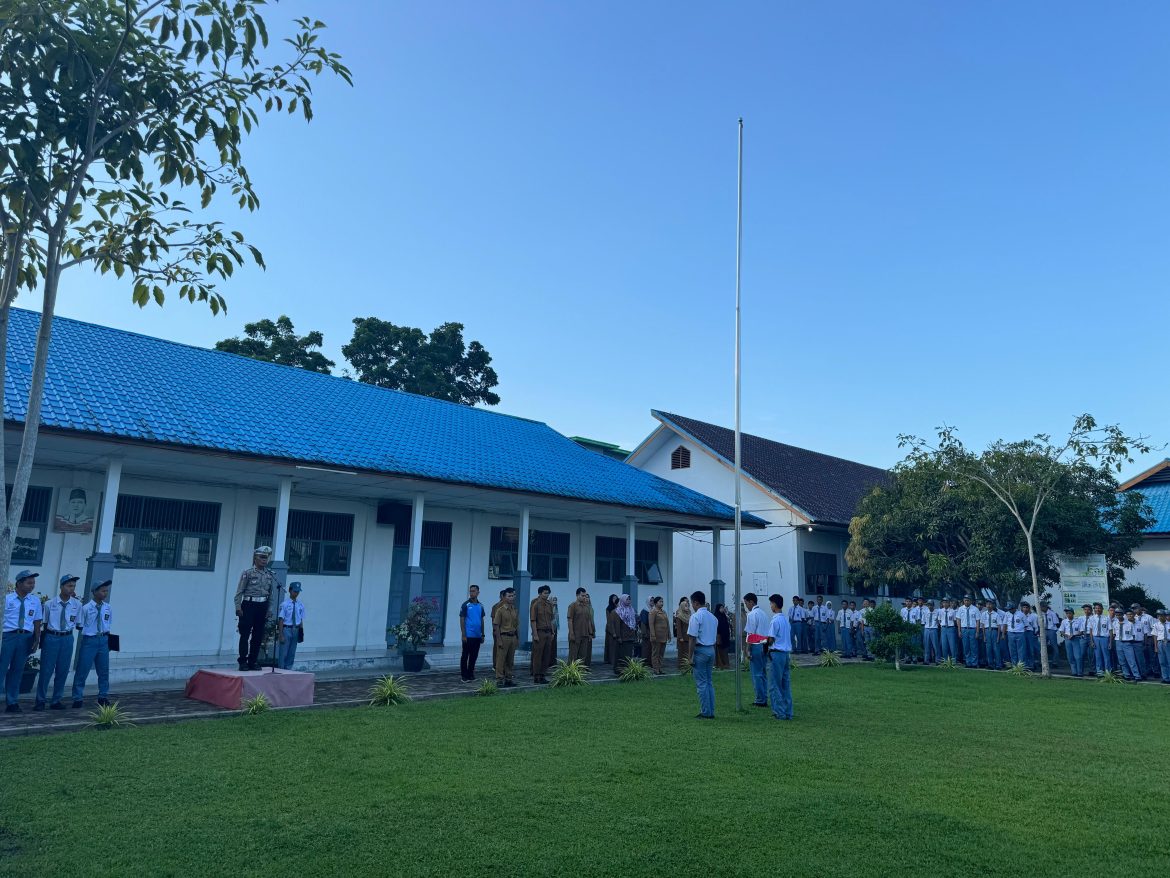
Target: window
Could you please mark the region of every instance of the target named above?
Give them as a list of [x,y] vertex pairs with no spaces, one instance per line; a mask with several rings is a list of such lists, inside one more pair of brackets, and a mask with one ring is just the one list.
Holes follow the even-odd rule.
[[671,470],[689,468],[691,464],[691,453],[689,449],[681,445],[673,451],[671,455]]
[[[349,575],[354,519],[352,514],[318,512],[292,509],[289,514],[285,559],[289,573],[305,575]],[[256,545],[272,543],[275,531],[276,510],[272,507],[258,507]]]
[[117,502],[112,549],[117,566],[144,569],[213,570],[221,504],[216,503],[130,495],[120,495]]
[[[626,554],[626,538],[604,537],[598,536],[595,545],[595,582],[621,582],[625,574]],[[661,576],[651,576],[652,568],[658,565],[658,542],[651,540],[635,540],[635,573],[639,584],[655,584],[661,581]]]
[[[570,535],[566,533],[531,530],[529,534],[529,554],[528,559],[529,571],[534,580],[559,581],[568,581]],[[519,562],[519,528],[501,527],[492,527],[489,557],[489,579],[511,579],[517,570]]]
[[806,584],[806,594],[814,594],[832,595],[840,593],[841,580],[837,573],[837,556],[830,553],[825,553],[806,551],[804,557]]
[[[51,507],[52,488],[29,486],[26,493],[26,499],[12,549],[12,563],[36,566],[42,563],[46,531]],[[11,494],[11,485],[6,487],[6,500]]]

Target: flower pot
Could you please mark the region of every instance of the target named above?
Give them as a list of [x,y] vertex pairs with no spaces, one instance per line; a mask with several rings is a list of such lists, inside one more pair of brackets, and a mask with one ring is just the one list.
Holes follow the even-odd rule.
[[25,669],[22,673],[19,689],[19,694],[27,694],[31,692],[34,686],[38,672],[36,669]]
[[419,672],[423,670],[425,666],[425,659],[426,653],[422,651],[415,652],[402,652],[403,668],[405,672]]

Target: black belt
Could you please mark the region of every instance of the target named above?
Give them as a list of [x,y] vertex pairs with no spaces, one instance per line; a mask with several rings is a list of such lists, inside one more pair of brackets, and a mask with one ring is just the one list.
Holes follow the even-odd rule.
[[284,627],[286,629],[298,629],[302,627],[302,626],[298,624],[296,625],[289,624],[285,624]]
[[46,633],[53,636],[71,636],[73,632],[71,631],[58,631],[48,630]]
[[516,631],[501,631],[501,636],[515,636],[519,633]]
[[19,630],[10,630],[2,632],[6,636],[12,634],[32,634],[32,631],[26,631],[21,629]]
[[101,633],[89,635],[83,635],[83,637],[108,637],[109,632],[101,632]]

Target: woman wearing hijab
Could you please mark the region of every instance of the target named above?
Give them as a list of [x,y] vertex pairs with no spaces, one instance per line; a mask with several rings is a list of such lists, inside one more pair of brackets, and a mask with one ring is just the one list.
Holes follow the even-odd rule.
[[656,675],[664,675],[662,664],[666,646],[671,638],[671,625],[670,618],[664,609],[664,600],[660,595],[651,599],[651,609],[649,615],[649,625],[651,644],[651,665]]
[[725,605],[720,603],[716,605],[714,614],[717,622],[717,636],[715,650],[715,669],[730,669],[728,652],[731,644],[731,629],[730,622]]
[[632,657],[634,644],[637,637],[637,617],[632,605],[630,595],[622,594],[607,626],[607,634],[613,636],[614,646],[613,671],[615,675],[620,674],[622,666]]
[[693,642],[688,632],[689,624],[692,613],[689,598],[683,596],[674,615],[675,638],[677,645],[679,668],[682,669],[684,661],[688,662],[692,659]]
[[604,653],[603,662],[611,665],[614,661],[614,642],[610,632],[610,621],[615,611],[618,604],[618,596],[615,594],[611,594],[608,601],[608,605],[605,612],[605,632]]

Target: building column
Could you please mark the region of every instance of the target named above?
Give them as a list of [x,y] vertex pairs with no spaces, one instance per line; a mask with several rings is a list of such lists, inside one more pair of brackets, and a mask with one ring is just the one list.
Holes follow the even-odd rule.
[[519,618],[518,639],[521,649],[531,649],[530,629],[530,604],[532,597],[531,575],[528,569],[529,563],[529,544],[530,512],[528,507],[522,507],[518,539],[518,552],[517,567],[513,579],[513,584],[516,594],[515,604]]
[[87,580],[83,585],[83,595],[88,600],[93,583],[114,579],[115,557],[112,552],[112,542],[122,469],[122,458],[112,456],[107,463],[106,475],[101,512],[94,554],[87,561]]
[[288,523],[291,499],[292,477],[283,477],[280,482],[274,529],[273,552],[268,566],[277,580],[277,594],[269,602],[269,617],[274,618],[277,612],[287,583],[288,565],[286,560]]
[[713,528],[712,533],[713,548],[712,553],[712,579],[710,583],[710,603],[712,607],[718,603],[725,603],[725,583],[721,577],[721,528]]
[[413,497],[409,554],[407,571],[408,609],[410,603],[422,596],[424,570],[421,566],[421,553],[424,522],[425,500],[423,494],[419,493]]
[[[626,558],[625,575],[622,580],[622,592],[636,598],[638,586],[635,565],[636,524],[634,519],[627,519],[626,536]],[[635,601],[635,612],[637,612],[637,601]]]

